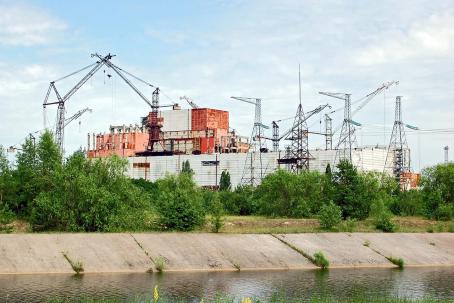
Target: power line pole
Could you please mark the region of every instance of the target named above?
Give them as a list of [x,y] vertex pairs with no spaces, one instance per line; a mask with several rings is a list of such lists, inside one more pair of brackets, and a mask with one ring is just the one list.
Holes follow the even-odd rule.
[[[404,128],[405,126],[402,121],[401,96],[396,96],[395,113],[395,119],[392,134],[390,140],[386,162],[385,167],[392,167],[392,173],[402,186],[406,182],[403,174],[411,171],[410,164],[410,152],[407,141]],[[390,155],[393,159],[389,160]]]
[[[268,128],[262,124],[261,105],[261,98],[235,97],[230,98],[244,102],[252,104],[255,106],[255,112],[254,123],[250,141],[251,148],[247,154],[241,180],[241,184],[258,185],[261,181],[263,177],[263,167],[261,153],[266,148],[263,142],[264,134],[264,128]],[[259,174],[257,177],[254,166],[257,155],[258,155],[260,165],[259,170]]]
[[449,160],[448,155],[449,151],[449,147],[447,146],[445,146],[444,149],[444,160],[445,164],[448,164]]
[[332,127],[332,118],[327,114],[325,114],[325,145],[326,143],[325,149],[328,150],[332,150],[332,140],[333,136]]

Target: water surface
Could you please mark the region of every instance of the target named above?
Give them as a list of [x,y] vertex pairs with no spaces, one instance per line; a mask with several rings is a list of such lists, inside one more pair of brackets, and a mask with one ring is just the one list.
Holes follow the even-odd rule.
[[276,293],[283,293],[292,298],[309,298],[313,296],[328,296],[338,298],[343,298],[359,295],[370,297],[385,296],[413,298],[432,297],[442,299],[454,299],[454,268],[409,268],[404,270],[388,269],[332,269],[328,271],[314,270],[220,272],[198,272],[151,274],[87,274],[80,276],[61,274],[31,275],[0,275],[0,302],[45,302],[51,298],[104,297],[111,297],[127,301],[138,296],[151,297],[153,286],[159,285],[160,293],[167,297],[183,299],[188,302],[199,302],[202,297],[206,298],[215,296],[216,294],[233,295],[238,298],[246,296],[266,299]]

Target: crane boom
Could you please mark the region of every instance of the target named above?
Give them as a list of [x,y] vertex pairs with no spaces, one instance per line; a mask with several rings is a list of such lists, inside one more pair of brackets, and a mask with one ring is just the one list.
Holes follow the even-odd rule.
[[186,100],[189,105],[194,109],[198,109],[199,107],[193,100],[186,96],[182,96],[178,99],[182,100]]
[[255,105],[256,105],[257,101],[257,100],[261,100],[256,98],[242,97],[235,97],[233,96],[230,98],[234,99],[248,103]]
[[65,127],[73,121],[77,119],[82,116],[85,112],[92,112],[92,109],[91,109],[87,107],[87,108],[82,109],[77,112],[72,116],[66,119],[65,118],[65,122],[64,127]]
[[[306,113],[305,119],[302,122],[306,121],[311,117],[316,114],[320,112],[327,107],[330,107],[329,104],[325,104],[319,106],[313,110],[310,111]],[[293,127],[289,129],[288,129],[284,134],[277,138],[278,141],[282,140],[285,137],[292,131]]]

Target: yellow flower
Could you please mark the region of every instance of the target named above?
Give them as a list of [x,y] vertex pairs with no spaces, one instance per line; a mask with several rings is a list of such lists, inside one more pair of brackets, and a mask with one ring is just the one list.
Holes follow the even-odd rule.
[[243,298],[241,302],[242,303],[252,303],[252,300],[248,297],[244,298]]
[[156,285],[154,288],[153,293],[154,301],[157,302],[159,298],[158,286]]

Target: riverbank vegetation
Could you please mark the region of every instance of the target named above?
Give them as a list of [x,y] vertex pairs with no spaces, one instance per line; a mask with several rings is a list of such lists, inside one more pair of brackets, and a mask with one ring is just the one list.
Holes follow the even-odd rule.
[[22,146],[13,164],[8,162],[4,149],[0,147],[0,232],[26,231],[79,231],[92,232],[180,230],[185,231],[276,233],[282,232],[357,231],[454,232],[454,163],[437,165],[423,170],[421,188],[417,190],[401,191],[395,179],[382,173],[360,172],[348,162],[342,160],[333,171],[328,165],[325,173],[311,171],[296,175],[284,170],[279,170],[266,176],[258,187],[240,186],[232,188],[228,171],[222,172],[219,191],[199,188],[193,180],[193,172],[188,161],[184,163],[182,172],[177,175],[169,175],[157,181],[133,180],[125,176],[127,161],[116,156],[105,159],[87,159],[82,152],[76,152],[64,160],[53,140],[52,133],[44,132],[36,143],[28,139]]

